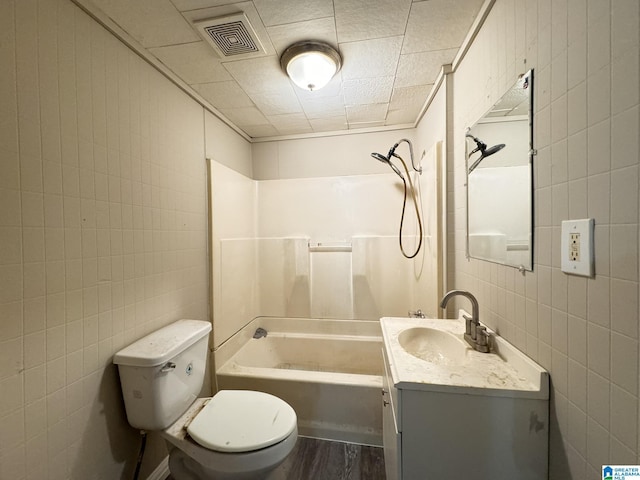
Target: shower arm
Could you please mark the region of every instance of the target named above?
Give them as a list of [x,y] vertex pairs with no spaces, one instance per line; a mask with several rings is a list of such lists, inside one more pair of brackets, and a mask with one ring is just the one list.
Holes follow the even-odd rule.
[[[405,138],[402,138],[391,148],[388,155],[389,160],[392,156],[398,158],[404,162],[395,152],[395,151],[402,142],[406,142],[409,146],[410,158],[413,170],[417,172],[421,175],[422,173],[422,166],[416,167],[415,165],[414,158],[413,149],[411,141]],[[407,173],[408,175],[408,168]]]
[[483,155],[485,150],[486,150],[487,146],[486,144],[474,136],[469,133],[466,133],[465,137],[467,138],[471,138],[476,144],[476,148],[469,152],[469,156],[479,151],[481,152],[481,156]]

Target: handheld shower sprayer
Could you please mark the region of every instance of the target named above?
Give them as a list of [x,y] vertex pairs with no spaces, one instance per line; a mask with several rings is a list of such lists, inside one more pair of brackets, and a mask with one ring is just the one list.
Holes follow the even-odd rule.
[[[414,258],[419,252],[421,248],[423,235],[422,224],[415,188],[410,175],[409,171],[405,162],[400,155],[395,153],[401,142],[406,142],[409,147],[411,162],[413,169],[421,175],[422,173],[422,167],[416,168],[414,161],[412,143],[407,139],[402,139],[390,148],[387,156],[376,152],[371,153],[371,156],[377,160],[390,166],[393,171],[400,177],[403,182],[404,190],[404,194],[399,233],[399,242],[401,251],[404,256],[409,259]],[[409,255],[405,252],[402,240],[402,233],[408,192],[407,185],[407,180],[411,189],[411,193],[416,213],[419,230],[418,245],[414,253]],[[392,157],[399,159],[403,166],[406,174],[406,178],[395,164],[390,161]]]
[[405,182],[405,179],[398,167],[391,162],[389,157],[386,157],[380,153],[374,152],[370,154],[374,158],[385,164],[389,165],[394,172]]
[[468,132],[465,136],[472,139],[476,144],[476,148],[469,152],[469,156],[479,151],[482,152],[480,156],[469,168],[468,173],[471,173],[480,163],[485,158],[496,153],[502,149],[507,145],[503,144],[498,144],[488,148],[487,147],[486,143],[483,142],[469,133]]

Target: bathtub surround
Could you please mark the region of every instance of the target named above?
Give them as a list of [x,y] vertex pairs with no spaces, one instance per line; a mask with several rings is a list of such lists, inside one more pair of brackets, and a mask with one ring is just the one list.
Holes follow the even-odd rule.
[[[308,245],[309,257],[309,272],[310,312],[309,316],[315,318],[353,318],[354,302],[352,275],[352,249],[351,242],[320,242]],[[333,247],[323,247],[323,245],[333,245]]]
[[[256,316],[375,319],[385,315],[405,315],[409,309],[420,309],[437,317],[441,267],[437,260],[442,227],[436,209],[440,196],[437,180],[443,153],[442,144],[423,152],[422,165],[426,172],[421,176],[415,174],[424,218],[424,248],[413,261],[403,258],[398,247],[399,208],[402,204],[402,189],[398,190],[398,177],[377,166],[362,152],[371,143],[379,141],[374,134],[362,134],[348,142],[343,139],[315,139],[316,148],[329,148],[332,140],[341,142],[353,156],[354,164],[365,158],[361,168],[366,173],[336,176],[336,168],[327,164],[319,176],[304,178],[288,178],[288,162],[296,158],[305,163],[297,140],[278,145],[275,159],[284,178],[267,180],[253,180],[233,169],[212,161],[213,219],[212,236],[214,283],[214,344],[216,348]],[[416,219],[409,216],[405,221],[404,243],[411,246],[418,243],[415,236],[418,231]]]
[[[438,305],[424,293],[430,292],[430,279],[399,255],[397,236],[355,236],[351,240],[347,251],[318,251],[310,238],[280,238],[226,239],[220,241],[219,284],[220,295],[214,305],[217,315],[215,342],[216,348],[255,316],[375,320],[384,312],[393,312],[397,315],[406,315],[410,305],[433,312]],[[411,236],[407,241],[416,241]]]
[[[380,348],[360,348],[371,342],[338,339],[307,331],[291,335],[286,323],[322,316],[313,321],[327,329],[333,322],[357,328],[356,340],[362,336],[363,320],[378,319],[385,314],[406,315],[409,309],[421,309],[436,317],[443,284],[442,237],[445,222],[439,213],[445,209],[443,171],[445,146],[444,95],[439,93],[433,101],[434,109],[424,117],[423,130],[380,133],[299,140],[286,140],[252,145],[253,178],[232,163],[211,162],[213,294],[216,381],[219,388],[256,388],[276,395],[290,403],[298,414],[301,435],[379,445],[381,441],[380,390],[382,386]],[[413,176],[418,188],[424,221],[424,247],[415,260],[403,258],[398,247],[398,210],[403,200],[397,177],[369,159],[365,152],[394,143],[399,138],[411,138],[425,174]],[[251,339],[257,324],[251,320],[258,315],[270,315],[274,333],[260,340]],[[342,360],[340,365],[322,353],[333,352],[341,344],[345,344],[354,361]],[[412,245],[417,228],[414,217],[406,220],[404,241]],[[354,371],[356,359],[365,360],[366,370]],[[287,353],[292,351],[306,354],[290,360]],[[342,285],[339,296],[330,294],[335,285]],[[270,353],[249,351],[260,345]]]

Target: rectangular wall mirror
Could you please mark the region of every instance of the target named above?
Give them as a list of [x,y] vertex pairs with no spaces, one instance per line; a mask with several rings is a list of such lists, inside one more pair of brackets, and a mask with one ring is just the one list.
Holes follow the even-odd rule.
[[467,208],[467,253],[469,257],[481,259],[530,271],[533,266],[533,190],[532,186],[533,136],[533,71],[531,70],[519,77],[518,81],[466,132]]

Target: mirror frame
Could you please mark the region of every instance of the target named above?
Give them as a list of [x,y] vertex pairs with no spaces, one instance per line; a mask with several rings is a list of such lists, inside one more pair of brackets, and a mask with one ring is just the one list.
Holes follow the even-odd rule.
[[[534,69],[531,69],[519,75],[515,83],[511,85],[493,105],[469,127],[465,128],[465,183],[464,183],[466,194],[466,258],[481,260],[500,265],[516,268],[522,273],[526,271],[533,271],[534,265],[535,228],[534,177],[534,156],[538,154],[533,144],[534,140]],[[528,151],[528,163],[530,171],[530,239],[530,246],[529,265],[519,265],[511,264],[497,260],[481,257],[471,255],[469,241],[470,234],[469,227],[469,169],[470,165],[469,158],[469,143],[466,137],[466,133],[479,123],[493,109],[495,105],[501,101],[504,96],[516,86],[520,80],[528,75],[530,85],[528,113],[528,130],[529,134]]]

